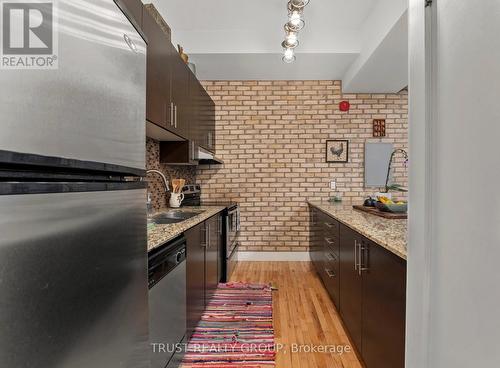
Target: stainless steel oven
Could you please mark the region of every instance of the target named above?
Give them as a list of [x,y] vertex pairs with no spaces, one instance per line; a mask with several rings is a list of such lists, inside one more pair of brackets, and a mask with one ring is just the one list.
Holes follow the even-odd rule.
[[228,208],[227,212],[226,221],[226,230],[227,228],[226,239],[227,244],[226,253],[226,257],[230,258],[230,256],[234,250],[238,243],[238,238],[240,230],[240,210],[238,205],[234,205],[232,208]]
[[238,239],[240,232],[241,227],[240,220],[240,209],[237,204],[233,204],[227,208],[225,219],[226,220],[225,233],[225,262],[223,282],[229,282],[231,275],[234,270],[237,260],[238,251],[239,243]]

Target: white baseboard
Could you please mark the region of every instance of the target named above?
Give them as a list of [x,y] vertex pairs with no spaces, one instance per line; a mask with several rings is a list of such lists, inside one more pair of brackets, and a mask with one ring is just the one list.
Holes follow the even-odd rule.
[[310,257],[309,252],[250,252],[240,251],[237,255],[238,261],[310,261]]

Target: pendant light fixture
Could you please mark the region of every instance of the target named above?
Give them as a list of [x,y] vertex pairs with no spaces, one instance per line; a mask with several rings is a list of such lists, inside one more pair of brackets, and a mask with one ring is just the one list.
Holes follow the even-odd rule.
[[285,35],[285,39],[282,44],[283,50],[283,58],[282,58],[285,63],[291,63],[296,60],[294,49],[299,45],[298,36],[299,31],[305,26],[305,22],[303,14],[304,7],[309,4],[309,0],[289,0],[287,5],[288,13],[288,22],[284,25]]

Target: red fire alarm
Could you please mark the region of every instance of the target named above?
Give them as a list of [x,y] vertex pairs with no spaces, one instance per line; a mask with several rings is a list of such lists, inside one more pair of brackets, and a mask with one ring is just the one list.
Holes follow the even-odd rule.
[[345,112],[349,111],[350,107],[350,103],[347,101],[342,101],[341,103],[340,101],[339,107],[340,111]]

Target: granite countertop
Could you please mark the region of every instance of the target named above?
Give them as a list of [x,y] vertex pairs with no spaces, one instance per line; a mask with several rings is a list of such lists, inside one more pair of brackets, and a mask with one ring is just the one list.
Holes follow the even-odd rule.
[[339,203],[333,203],[325,201],[316,201],[310,200],[308,203],[336,219],[340,222],[354,230],[400,257],[407,260],[407,220],[395,219],[388,219],[377,216],[353,209],[352,203],[343,202]]
[[222,206],[191,206],[187,207],[183,207],[175,209],[171,208],[166,208],[156,212],[153,216],[157,215],[163,212],[175,210],[175,211],[192,212],[201,212],[197,215],[184,221],[172,224],[160,224],[148,225],[148,230],[147,234],[148,238],[148,242],[147,246],[148,252],[160,246],[182,234],[182,233],[215,215],[226,208]]

